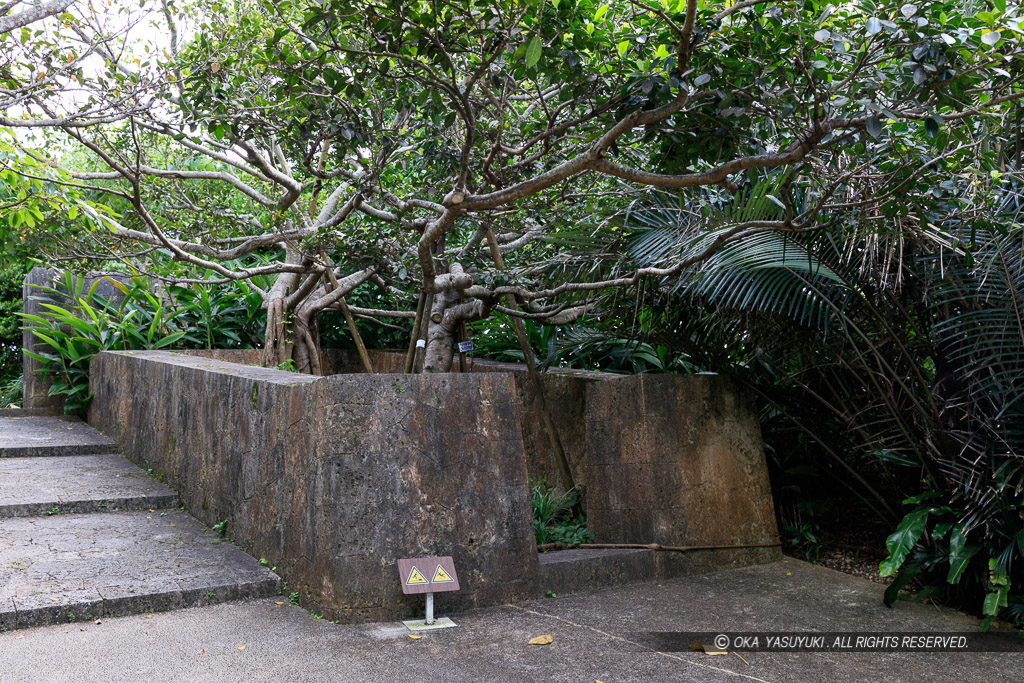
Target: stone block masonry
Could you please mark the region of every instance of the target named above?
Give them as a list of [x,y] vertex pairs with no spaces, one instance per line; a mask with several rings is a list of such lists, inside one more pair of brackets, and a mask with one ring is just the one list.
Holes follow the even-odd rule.
[[[438,596],[438,611],[501,604],[538,595],[543,587],[530,510],[528,475],[552,477],[546,444],[520,368],[478,361],[474,372],[442,374],[358,373],[317,377],[229,362],[251,358],[255,352],[102,352],[93,362],[90,422],[118,441],[130,459],[166,477],[189,511],[211,527],[225,521],[231,539],[275,568],[309,610],[347,622],[404,618],[422,613],[422,598],[402,595],[395,565],[401,557],[453,555],[463,590]],[[544,386],[576,479],[584,485],[589,528],[597,543],[656,543],[666,546],[746,546],[681,552],[626,553],[617,559],[575,556],[572,565],[545,568],[548,583],[554,570],[588,577],[587,586],[682,575],[775,560],[781,555],[756,410],[739,396],[728,379],[716,376],[645,375],[631,376],[560,373],[544,377]],[[330,364],[339,371],[352,368],[344,353],[336,352]],[[564,589],[578,590],[580,581],[559,580]],[[388,370],[388,356],[378,355],[374,366]]]
[[422,611],[422,598],[402,595],[394,562],[400,557],[454,555],[463,590],[438,597],[438,610],[499,604],[538,595],[539,584],[518,400],[512,377],[502,374],[308,376],[168,352],[102,352],[93,362],[90,422],[120,443],[130,459],[164,475],[189,511],[211,527],[227,519],[227,531],[236,543],[273,565],[306,607],[328,618],[350,622],[407,617]]
[[[754,407],[743,400],[727,378],[716,376],[635,375],[587,386],[586,433],[586,467],[588,527],[599,543],[657,543],[668,546],[769,544],[779,541],[759,425]],[[778,546],[678,553],[659,553],[657,558],[667,574],[705,572],[725,565],[769,561],[781,557]]]

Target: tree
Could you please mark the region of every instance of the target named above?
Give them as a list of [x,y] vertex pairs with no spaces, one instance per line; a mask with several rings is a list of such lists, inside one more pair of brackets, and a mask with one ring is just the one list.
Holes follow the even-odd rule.
[[[751,2],[701,7],[697,1],[508,3],[485,1],[456,6],[404,1],[334,1],[301,5],[210,3],[193,39],[166,61],[117,54],[98,43],[109,69],[93,83],[91,112],[106,111],[113,121],[80,126],[66,105],[33,97],[43,119],[86,149],[98,168],[64,184],[104,195],[124,208],[121,219],[94,216],[106,228],[92,236],[119,239],[118,256],[139,265],[153,248],[232,280],[276,272],[276,284],[263,293],[268,315],[265,363],[294,357],[300,369],[317,372],[317,318],[362,283],[376,281],[391,308],[354,310],[358,316],[414,318],[413,335],[425,339],[424,368],[449,370],[455,341],[464,324],[495,312],[560,325],[598,311],[604,294],[648,280],[660,284],[737,241],[768,231],[795,234],[821,231],[856,218],[863,192],[887,192],[897,213],[901,184],[921,171],[918,155],[904,153],[910,135],[934,141],[936,159],[966,156],[972,123],[1020,98],[1020,28],[1005,7],[971,16],[954,3],[836,5]],[[782,172],[772,198],[782,209],[777,217],[709,224],[687,256],[624,268],[557,248],[558,240],[574,230],[599,231],[593,215],[615,211],[632,188],[659,187],[694,194],[710,204],[726,200],[767,168]],[[510,269],[500,270],[499,254],[508,258]]]

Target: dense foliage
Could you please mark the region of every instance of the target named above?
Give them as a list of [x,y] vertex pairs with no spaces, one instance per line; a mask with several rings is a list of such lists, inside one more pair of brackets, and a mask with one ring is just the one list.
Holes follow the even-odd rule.
[[[410,369],[447,370],[455,341],[471,333],[486,354],[619,371],[711,371],[729,373],[761,397],[784,525],[806,540],[814,538],[816,501],[805,494],[812,477],[831,478],[892,528],[882,572],[897,575],[887,599],[914,578],[937,583],[986,614],[1020,619],[1024,590],[1022,375],[1024,340],[1019,182],[1024,64],[1021,17],[1007,2],[860,3],[540,0],[523,2],[476,0],[456,5],[404,0],[202,1],[158,12],[122,7],[121,36],[143,21],[159,20],[170,44],[127,40],[116,54],[97,12],[72,6],[44,31],[18,34],[22,51],[46,67],[34,74],[20,61],[0,66],[8,125],[38,132],[41,141],[10,135],[0,145],[7,256],[34,244],[61,262],[87,263],[150,280],[115,310],[77,296],[64,321],[78,333],[33,321],[61,350],[46,360],[79,405],[84,398],[80,372],[94,350],[131,344],[260,345],[267,364],[320,372],[320,345],[352,344],[355,328],[372,344],[410,346]],[[526,346],[513,333],[513,319],[524,321]],[[103,68],[85,69],[87,55],[103,58]]]

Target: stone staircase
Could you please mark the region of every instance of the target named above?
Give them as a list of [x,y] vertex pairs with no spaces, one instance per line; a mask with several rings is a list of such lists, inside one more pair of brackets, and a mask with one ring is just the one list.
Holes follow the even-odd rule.
[[178,495],[117,454],[117,444],[78,419],[52,416],[0,416],[0,630],[127,615],[203,605],[248,597],[263,597],[276,594],[280,581],[275,574],[179,509]]

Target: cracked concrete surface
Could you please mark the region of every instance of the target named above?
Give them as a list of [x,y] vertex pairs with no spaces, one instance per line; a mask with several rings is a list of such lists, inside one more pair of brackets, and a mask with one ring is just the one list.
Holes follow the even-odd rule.
[[164,610],[274,594],[280,579],[257,561],[177,509],[178,494],[120,456],[109,453],[118,445],[77,418],[12,416],[0,418],[0,468],[0,630]]
[[0,459],[0,517],[42,516],[47,514],[177,507],[178,502],[176,494],[164,484],[157,482],[136,466],[118,455],[98,455],[56,456]]
[[118,450],[116,443],[77,418],[64,416],[30,416],[26,417],[0,417],[0,457],[28,457],[93,454],[114,452]]
[[[975,632],[978,620],[931,605],[899,602],[892,610],[881,605],[883,586],[793,559],[697,576],[619,587],[598,592],[439,615],[452,617],[459,627],[424,633],[416,640],[400,622],[339,626],[318,619],[283,598],[247,601],[167,613],[47,627],[25,632],[0,634],[0,681],[60,682],[82,678],[109,681],[341,681],[546,681],[623,683],[733,681],[1018,681],[1024,656],[1021,652],[958,653],[750,653],[709,656],[701,652],[659,652],[645,645],[648,631],[804,631]],[[550,646],[530,646],[528,640],[544,633],[554,636]]]
[[37,518],[11,518],[0,521],[0,625],[13,628],[176,608],[246,596],[263,596],[275,593],[278,583],[276,575],[181,511],[165,511],[59,515]]

